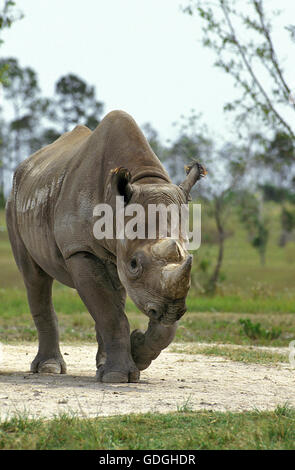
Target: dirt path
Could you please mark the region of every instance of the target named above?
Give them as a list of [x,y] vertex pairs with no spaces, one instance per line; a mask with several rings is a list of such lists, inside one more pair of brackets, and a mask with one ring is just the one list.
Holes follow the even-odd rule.
[[31,417],[44,417],[49,418],[64,412],[90,417],[142,412],[166,412],[184,408],[195,410],[204,409],[225,411],[230,410],[234,411],[274,409],[278,404],[282,405],[288,402],[291,406],[295,406],[295,370],[288,363],[275,366],[248,364],[228,360],[221,357],[173,353],[168,351],[163,352],[141,376],[140,382],[136,384],[101,384],[94,381],[96,345],[62,345],[61,349],[68,366],[68,374],[56,376],[32,374],[27,371],[36,351],[36,345],[24,344],[21,345],[4,345],[0,370],[0,418],[3,419],[16,413],[25,411]]

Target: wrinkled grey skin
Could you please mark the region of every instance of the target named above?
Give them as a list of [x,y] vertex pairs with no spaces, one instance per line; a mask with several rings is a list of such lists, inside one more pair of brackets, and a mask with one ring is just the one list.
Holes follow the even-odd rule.
[[[47,373],[66,373],[66,365],[60,352],[57,320],[52,301],[52,284],[54,279],[77,290],[94,320],[99,347],[97,355],[97,380],[104,382],[138,382],[141,369],[145,369],[173,339],[178,321],[185,311],[185,298],[189,289],[191,257],[183,247],[183,240],[97,240],[93,234],[93,208],[102,202],[114,205],[116,195],[124,196],[126,203],[186,203],[192,186],[202,175],[202,167],[196,163],[187,170],[187,178],[180,187],[172,184],[166,172],[133,119],[123,111],[113,111],[107,115],[93,133],[85,126],[78,126],[71,132],[64,134],[55,142],[37,152],[19,165],[15,173],[12,192],[7,205],[7,223],[9,235],[16,262],[24,278],[30,309],[38,331],[39,350],[31,366],[32,372]],[[150,318],[146,333],[136,330],[130,335],[129,323],[124,311],[126,291],[142,311]]]

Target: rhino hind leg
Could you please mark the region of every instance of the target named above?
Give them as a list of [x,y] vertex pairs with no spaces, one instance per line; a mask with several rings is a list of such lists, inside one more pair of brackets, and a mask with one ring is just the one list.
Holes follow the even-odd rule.
[[125,298],[125,290],[118,283],[117,274],[107,266],[107,263],[102,261],[92,254],[85,252],[79,252],[67,259],[67,266],[77,290],[80,296],[94,320],[99,344],[99,350],[96,358],[97,362],[97,380],[101,382],[114,383],[139,382],[139,371],[134,362],[131,355],[130,336],[130,330],[128,320],[124,312]]
[[32,316],[38,332],[39,344],[38,352],[31,365],[31,372],[48,373],[66,373],[66,365],[61,354],[59,347],[59,338],[57,318],[52,302],[52,287],[53,279],[38,266],[27,250],[20,236],[17,225],[15,221],[14,212],[10,204],[8,203],[6,214],[8,231],[11,244],[16,263],[23,277],[27,292],[27,296]]
[[57,318],[52,303],[52,278],[43,273],[38,278],[34,277],[33,285],[31,282],[26,282],[28,299],[32,315],[38,331],[39,343],[39,349],[37,354],[31,365],[31,372],[36,373],[66,374],[66,365],[59,348],[59,338]]
[[66,365],[59,348],[59,338],[57,318],[52,303],[52,285],[53,279],[36,266],[30,276],[27,275],[25,281],[30,309],[38,332],[39,342],[39,349],[37,354],[31,365],[31,372],[36,373],[43,373],[62,374],[66,373]]

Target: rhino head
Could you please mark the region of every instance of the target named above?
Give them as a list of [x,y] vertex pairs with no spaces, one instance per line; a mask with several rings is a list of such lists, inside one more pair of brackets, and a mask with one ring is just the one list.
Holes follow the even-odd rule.
[[[176,239],[169,236],[169,219],[168,221],[168,236],[163,238],[157,236],[152,239],[137,239],[131,240],[127,238],[116,241],[117,267],[119,277],[128,294],[138,308],[152,320],[158,322],[164,326],[172,325],[183,316],[186,310],[185,300],[190,286],[190,275],[192,263],[192,257],[185,247],[185,241],[180,234]],[[186,168],[187,178],[178,186],[171,183],[157,183],[152,179],[147,179],[139,184],[131,182],[131,176],[128,170],[120,168],[113,171],[111,181],[111,192],[124,197],[125,205],[134,203],[141,204],[145,209],[150,204],[163,204],[167,206],[173,203],[179,207],[188,202],[190,190],[197,180],[205,174],[204,168],[196,162]],[[147,219],[142,222],[147,224]]]

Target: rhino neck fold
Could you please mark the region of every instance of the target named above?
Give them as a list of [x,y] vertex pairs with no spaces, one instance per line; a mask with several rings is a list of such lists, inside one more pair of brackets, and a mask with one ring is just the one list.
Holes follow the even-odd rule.
[[132,174],[131,183],[137,182],[141,179],[146,178],[160,178],[166,182],[171,184],[171,182],[168,175],[167,174],[164,169],[157,168],[157,167],[150,166],[146,166],[137,169],[133,169]]

